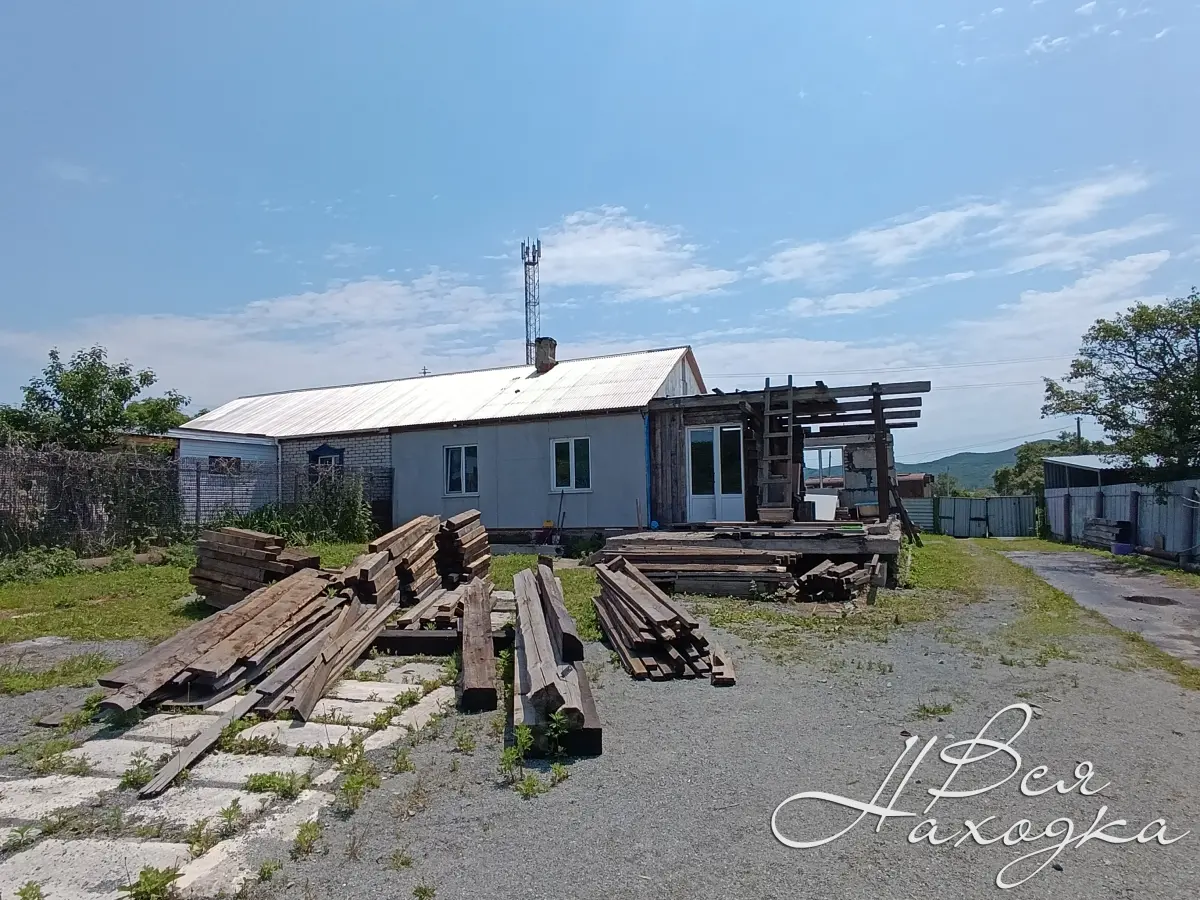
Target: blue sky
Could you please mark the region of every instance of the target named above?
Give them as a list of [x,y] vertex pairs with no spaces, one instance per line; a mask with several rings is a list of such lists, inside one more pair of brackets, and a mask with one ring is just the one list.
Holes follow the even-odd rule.
[[1196,154],[1199,4],[1184,2],[764,2],[442,3],[7,3],[0,12],[0,197],[0,402],[15,400],[52,345],[67,351],[98,341],[208,407],[246,393],[523,362],[519,243],[527,234],[542,237],[543,332],[558,338],[561,357],[691,343],[710,386],[759,387],[765,374],[840,383],[927,377],[935,383],[920,428],[898,433],[899,457],[915,461],[959,449],[996,449],[1064,423],[1039,419],[1040,376],[1061,374],[1087,323],[1138,300],[1181,295],[1200,280],[1200,155]]

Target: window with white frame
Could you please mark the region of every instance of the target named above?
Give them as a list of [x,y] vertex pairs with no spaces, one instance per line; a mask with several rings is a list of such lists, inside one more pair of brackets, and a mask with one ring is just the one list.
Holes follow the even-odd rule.
[[591,489],[590,466],[590,437],[578,437],[576,438],[554,439],[552,442],[551,471],[551,486],[553,491],[579,491]]
[[478,445],[458,445],[444,447],[444,490],[447,495],[460,494],[478,494]]

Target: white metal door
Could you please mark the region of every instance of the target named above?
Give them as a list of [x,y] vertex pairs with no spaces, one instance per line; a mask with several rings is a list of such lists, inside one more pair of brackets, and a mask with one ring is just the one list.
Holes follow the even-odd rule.
[[687,431],[688,453],[688,520],[693,522],[708,521],[744,521],[745,515],[743,476],[742,434],[740,424],[689,427]]

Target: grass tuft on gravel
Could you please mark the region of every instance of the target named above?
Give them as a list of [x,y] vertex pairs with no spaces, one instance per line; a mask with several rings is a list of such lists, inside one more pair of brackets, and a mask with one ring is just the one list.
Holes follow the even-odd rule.
[[52,667],[41,671],[29,671],[13,665],[0,665],[0,695],[17,695],[59,687],[85,687],[94,684],[97,678],[114,667],[116,662],[101,654],[86,654],[71,657]]

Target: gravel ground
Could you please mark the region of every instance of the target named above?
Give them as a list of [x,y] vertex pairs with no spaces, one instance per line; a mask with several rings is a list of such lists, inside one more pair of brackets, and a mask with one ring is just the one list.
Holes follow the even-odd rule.
[[[1036,716],[1014,744],[1023,757],[1021,774],[1040,764],[1070,785],[1079,762],[1092,761],[1102,793],[1022,797],[1016,778],[978,797],[941,799],[931,812],[952,835],[970,818],[991,838],[1026,817],[1037,834],[1056,818],[1071,817],[1077,834],[1088,828],[1104,804],[1106,823],[1120,817],[1132,824],[1114,833],[1132,834],[1158,817],[1167,819],[1169,837],[1194,830],[1174,846],[1100,843],[1065,848],[1054,864],[1013,892],[1036,898],[1195,898],[1200,891],[1200,694],[1185,691],[1157,673],[1122,671],[1106,665],[1054,660],[1044,667],[1015,667],[938,640],[942,624],[980,640],[1016,614],[1012,602],[1001,597],[956,612],[951,620],[894,632],[888,644],[842,643],[806,662],[771,663],[731,635],[718,635],[737,660],[738,685],[720,690],[700,681],[634,682],[612,666],[606,647],[589,646],[588,663],[605,732],[604,756],[571,762],[569,779],[541,796],[525,801],[495,777],[500,744],[488,727],[493,715],[450,717],[439,738],[411,750],[418,772],[390,777],[348,818],[324,813],[324,837],[313,855],[290,861],[286,844],[256,846],[256,861],[285,860],[282,870],[251,893],[271,898],[409,897],[419,885],[432,887],[438,898],[813,898],[974,898],[993,893],[1000,868],[1049,842],[1006,846],[908,844],[906,837],[931,798],[923,791],[941,785],[952,768],[935,756],[945,744],[974,736],[994,714],[1014,701],[1036,704]],[[918,816],[889,822],[876,834],[874,818],[818,849],[790,849],[771,836],[771,812],[794,792],[817,790],[869,800],[903,749],[906,734],[942,737],[895,805]],[[795,803],[779,814],[780,828],[796,841],[828,836],[851,824],[856,814],[828,805]],[[1000,754],[965,768],[954,785],[982,788],[1007,776],[1013,765]],[[453,750],[454,728],[470,728],[479,745],[470,755]],[[1121,658],[1117,639],[1088,637],[1102,657]],[[953,707],[941,718],[919,719],[918,705]],[[989,734],[1011,735],[1020,717],[1011,714]],[[1045,859],[1044,855],[1015,875],[1016,881]],[[391,754],[375,755],[385,770]]]
[[[59,637],[44,637],[0,646],[0,665],[14,666],[31,671],[44,671],[72,657],[89,654],[101,654],[117,662],[123,662],[144,653],[148,644],[140,641],[73,641]],[[96,690],[95,686],[80,688],[63,687],[17,695],[0,696],[0,747],[13,748],[27,740],[54,737],[54,731],[34,725],[39,717],[73,703],[81,701]],[[0,756],[0,777],[13,777],[29,774],[17,755]],[[80,741],[98,729],[94,728],[76,733]]]

